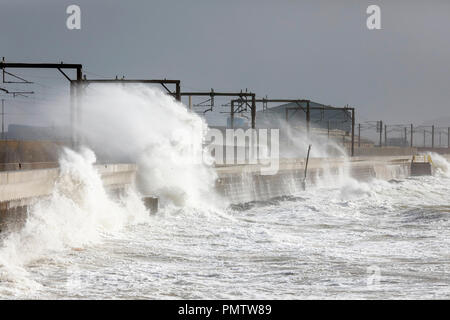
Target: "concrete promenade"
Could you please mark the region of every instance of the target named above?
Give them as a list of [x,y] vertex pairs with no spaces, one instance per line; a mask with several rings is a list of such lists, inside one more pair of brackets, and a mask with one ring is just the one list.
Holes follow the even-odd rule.
[[[27,206],[36,198],[48,196],[52,193],[54,186],[60,175],[59,168],[50,168],[46,169],[18,170],[0,172],[0,203],[2,211],[19,206]],[[108,164],[106,165],[97,165],[95,166],[100,175],[105,187],[111,189],[117,189],[122,188],[134,182],[136,174],[136,164]]]
[[[220,166],[215,168],[218,178],[216,182],[216,190],[234,203],[258,200],[265,200],[269,198],[293,194],[303,190],[305,159],[280,159],[278,173],[271,175],[261,175],[261,165],[255,164]],[[396,156],[359,156],[351,158],[310,158],[306,179],[306,185],[309,186],[325,179],[333,179],[341,177],[351,177],[360,181],[366,181],[374,178],[386,180],[409,177],[412,155],[398,155]],[[0,171],[0,208],[2,212],[15,208],[28,206],[36,199],[50,195],[60,175],[59,168],[28,169],[25,163],[20,170]],[[137,168],[135,164],[105,164],[96,166],[105,187],[109,189],[120,189],[134,182]],[[442,155],[448,159],[450,155]]]

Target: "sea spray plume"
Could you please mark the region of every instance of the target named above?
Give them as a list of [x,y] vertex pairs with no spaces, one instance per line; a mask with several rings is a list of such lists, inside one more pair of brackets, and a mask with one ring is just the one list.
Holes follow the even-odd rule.
[[[317,171],[317,175],[314,180],[317,187],[326,187],[331,185],[340,187],[340,193],[341,199],[346,200],[363,196],[371,196],[370,186],[366,183],[358,181],[351,176],[350,163],[350,159],[345,148],[337,143],[334,139],[330,139],[325,135],[321,135],[315,134],[313,130],[308,134],[303,130],[299,130],[283,119],[278,119],[278,123],[279,127],[284,129],[285,143],[285,148],[282,149],[281,156],[288,158],[301,158],[306,157],[306,153],[308,149],[308,145],[312,145],[311,152],[311,158],[328,159],[321,162],[321,170]],[[304,128],[306,128],[306,122],[296,122]],[[338,162],[341,164],[337,167],[333,166],[333,162]]]
[[93,165],[95,161],[95,155],[91,150],[82,148],[79,153],[69,149],[64,149],[60,158],[60,174],[50,199],[41,200],[29,208],[28,217],[23,228],[17,232],[7,234],[0,247],[0,271],[10,276],[26,274],[24,266],[36,259],[50,256],[55,252],[70,248],[78,248],[101,241],[103,234],[117,231],[130,224],[142,223],[148,220],[149,213],[140,201],[138,195],[130,188],[125,196],[119,201],[114,201],[108,194],[104,188],[99,174]]
[[174,205],[179,207],[204,208],[215,208],[223,206],[214,191],[216,176],[216,172],[203,161],[207,156],[203,149],[207,126],[205,121],[196,114],[191,112],[182,104],[158,89],[141,85],[124,86],[98,85],[86,91],[83,101],[83,118],[78,129],[84,138],[84,142],[93,148],[100,157],[109,161],[129,161],[138,163],[138,185],[141,193],[158,196],[162,205]]
[[304,130],[299,130],[290,123],[282,119],[278,119],[278,127],[283,128],[283,132],[285,137],[285,148],[282,149],[281,156],[291,158],[306,157],[307,150],[309,145],[312,145],[311,154],[311,158],[323,158],[342,157],[347,158],[347,154],[346,150],[332,139],[328,139],[327,136],[315,134],[311,129],[308,135],[305,129],[307,124],[304,121],[295,123],[296,125],[302,127]]
[[315,134],[313,130],[307,134],[306,129],[306,123],[303,121],[295,123],[304,129],[302,130],[292,126],[292,124],[282,119],[278,119],[278,127],[283,128],[284,146],[281,150],[281,157],[288,158],[305,158],[307,153],[308,145],[312,145],[310,157],[312,158],[327,159],[343,163],[339,168],[337,174],[333,171],[337,169],[332,167],[332,161],[321,161],[321,171],[317,171],[318,176],[315,177],[316,184],[320,186],[325,186],[331,183],[340,185],[344,184],[350,179],[349,158],[345,148],[332,139],[330,139],[326,136]]
[[432,162],[432,165],[439,174],[446,177],[450,177],[450,164],[448,160],[443,156],[439,154],[432,152],[426,154],[426,158],[430,157]]

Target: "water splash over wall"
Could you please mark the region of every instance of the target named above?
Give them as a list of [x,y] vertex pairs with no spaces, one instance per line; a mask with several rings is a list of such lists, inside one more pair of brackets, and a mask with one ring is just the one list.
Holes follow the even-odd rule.
[[205,121],[197,115],[189,111],[186,107],[158,89],[139,85],[126,87],[120,86],[97,86],[94,91],[87,92],[83,102],[83,114],[82,125],[78,128],[85,140],[102,158],[136,162],[138,166],[138,185],[141,193],[159,196],[162,206],[169,204],[181,207],[210,208],[221,207],[221,201],[216,198],[213,189],[216,177],[215,171],[206,165],[204,160],[207,156],[203,149],[203,143],[207,129]]
[[15,281],[26,281],[26,273],[24,266],[33,261],[40,258],[48,258],[61,251],[73,248],[80,248],[101,241],[104,234],[120,231],[127,225],[142,223],[148,221],[149,212],[145,208],[140,200],[139,194],[132,188],[127,189],[122,197],[115,199],[104,188],[99,174],[93,166],[96,159],[94,154],[91,150],[83,148],[79,153],[65,148],[60,159],[60,175],[55,185],[54,191],[50,198],[39,200],[28,209],[25,225],[19,231],[2,234],[0,253],[0,276],[2,280]]

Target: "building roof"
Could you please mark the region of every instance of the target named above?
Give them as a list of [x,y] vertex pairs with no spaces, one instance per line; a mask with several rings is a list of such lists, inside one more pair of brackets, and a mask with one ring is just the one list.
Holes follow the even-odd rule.
[[[310,111],[311,127],[318,127],[343,130],[347,132],[351,130],[351,111],[344,110],[312,101],[310,101]],[[286,109],[291,108],[288,112],[288,122],[294,125],[305,123],[306,113],[307,102],[300,102],[300,106],[305,110],[291,110],[298,107],[298,103],[292,102],[258,111],[257,114],[257,126],[259,122],[264,128],[273,125],[278,126],[280,121],[286,121]]]
[[[298,103],[294,102],[289,102],[291,103],[286,103],[278,106],[267,108],[267,109],[263,111],[264,110],[257,111],[257,113],[268,112],[284,111],[287,108],[294,108],[299,106],[306,108],[307,104],[306,102],[302,102]],[[332,107],[312,101],[310,101],[310,107],[315,107],[313,108],[322,107]]]

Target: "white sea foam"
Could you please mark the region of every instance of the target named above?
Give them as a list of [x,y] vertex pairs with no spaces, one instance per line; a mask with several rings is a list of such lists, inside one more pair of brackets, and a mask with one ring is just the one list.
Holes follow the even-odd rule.
[[140,200],[141,194],[156,195],[161,199],[163,210],[174,213],[181,210],[185,212],[204,212],[226,206],[214,193],[215,171],[204,164],[202,145],[206,127],[204,121],[195,114],[187,112],[185,107],[156,89],[142,86],[134,86],[129,88],[100,86],[87,93],[83,101],[83,124],[77,128],[82,137],[83,141],[110,161],[136,162],[138,166],[138,192],[131,186],[119,200],[111,197],[104,188],[99,174],[95,169],[96,156],[92,150],[83,147],[79,152],[64,148],[60,161],[60,175],[50,198],[39,201],[29,208],[26,223],[20,231],[3,235],[0,251],[0,270],[3,280],[13,281],[24,280],[27,273],[25,266],[35,260],[52,256],[54,252],[100,243],[104,235],[119,231],[128,225],[146,222],[149,214]]
[[83,103],[83,112],[82,125],[78,128],[87,143],[95,149],[98,153],[106,155],[108,159],[114,159],[130,161],[136,161],[139,167],[138,172],[139,189],[144,193],[158,196],[163,206],[169,204],[181,207],[207,208],[224,207],[214,193],[214,185],[216,178],[215,170],[205,165],[208,156],[203,149],[203,143],[207,130],[207,126],[204,120],[194,113],[190,112],[185,106],[164,94],[158,89],[139,85],[130,87],[116,86],[99,86],[91,91],[87,91]]
[[428,154],[431,158],[432,164],[432,166],[437,170],[438,174],[442,174],[443,176],[450,177],[450,164],[447,160],[446,158],[439,154],[431,152],[433,153],[428,153]]
[[148,212],[143,205],[137,192],[131,187],[127,190],[125,195],[119,200],[113,199],[104,188],[99,174],[94,167],[95,155],[91,150],[83,148],[79,153],[65,148],[60,159],[60,174],[53,191],[49,199],[41,200],[28,208],[28,216],[24,226],[18,232],[14,232],[4,235],[0,250],[0,271],[3,275],[3,280],[7,279],[11,281],[19,279],[26,274],[24,266],[37,259],[51,257],[61,251],[74,248],[78,249],[90,244],[99,243],[104,234],[118,231],[131,224],[142,223],[148,220]]

